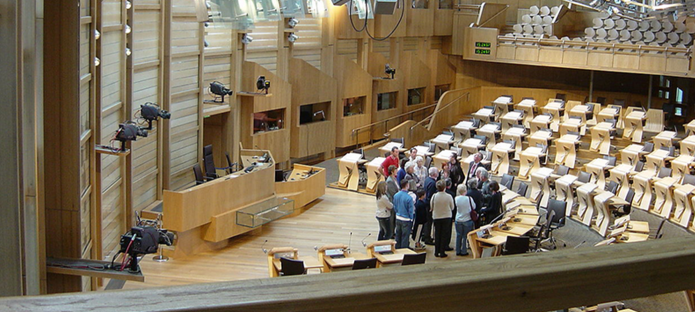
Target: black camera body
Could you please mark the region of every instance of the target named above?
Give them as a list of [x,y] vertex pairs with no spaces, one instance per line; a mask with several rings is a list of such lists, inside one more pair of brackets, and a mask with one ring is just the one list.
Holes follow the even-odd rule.
[[171,246],[175,234],[165,231],[167,230],[157,230],[156,228],[149,226],[140,227],[136,226],[122,236],[120,242],[121,247],[120,252],[127,253],[131,255],[146,254],[157,253],[159,243]]

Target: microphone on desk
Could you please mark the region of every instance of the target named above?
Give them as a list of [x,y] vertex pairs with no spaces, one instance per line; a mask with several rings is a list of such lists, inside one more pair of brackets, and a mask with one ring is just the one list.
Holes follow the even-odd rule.
[[364,248],[365,247],[368,245],[365,243],[365,239],[367,239],[370,235],[371,237],[371,233],[367,233],[369,234],[363,238],[361,242]]
[[267,242],[269,240],[265,240],[261,247],[262,252],[267,254],[268,250],[264,248],[264,246]]
[[581,246],[585,243],[587,242],[585,241],[582,242],[573,248],[575,249],[579,248]]
[[351,247],[350,249],[351,244],[352,232],[349,233],[350,237],[349,238],[348,248],[347,250],[349,254],[351,251]]

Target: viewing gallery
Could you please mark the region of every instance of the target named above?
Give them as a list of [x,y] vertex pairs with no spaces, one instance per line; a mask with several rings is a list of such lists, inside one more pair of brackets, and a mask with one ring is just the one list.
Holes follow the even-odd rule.
[[693,41],[695,34],[695,0],[234,0],[0,0],[0,69],[7,75],[0,89],[6,100],[0,119],[1,176],[0,243],[0,310],[15,311],[270,311],[363,310],[464,311],[583,311],[612,312],[695,311],[695,108]]

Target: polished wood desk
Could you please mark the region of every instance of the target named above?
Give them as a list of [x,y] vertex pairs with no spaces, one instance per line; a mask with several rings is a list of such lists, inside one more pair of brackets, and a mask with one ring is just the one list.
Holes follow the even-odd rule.
[[485,123],[488,123],[494,121],[495,121],[496,113],[493,108],[491,108],[483,107],[476,112],[471,115],[475,117],[476,118],[481,120]]
[[614,105],[608,105],[608,107],[604,108],[598,112],[598,121],[599,123],[607,120],[613,119],[617,120],[619,116],[620,112],[620,108],[614,107]]
[[655,200],[654,205],[650,207],[650,212],[658,215],[665,219],[670,219],[673,207],[673,189],[677,183],[677,179],[672,177],[667,177],[659,179],[655,179],[653,185],[655,196]]
[[673,141],[676,137],[676,132],[672,131],[662,131],[654,137],[653,138],[654,146],[654,150],[658,150],[662,147],[668,147],[666,148],[673,146]]
[[457,141],[463,141],[467,139],[471,138],[473,133],[478,127],[474,126],[472,121],[468,120],[464,120],[455,125],[450,128],[454,134],[454,139]]
[[556,142],[556,156],[554,161],[556,165],[564,165],[570,168],[574,168],[576,163],[576,156],[577,146],[580,141],[580,137],[576,135],[572,134],[566,134],[559,138]]
[[502,131],[505,132],[511,128],[516,125],[518,125],[522,122],[523,118],[523,113],[518,111],[512,111],[506,113],[502,115],[501,119]]
[[499,126],[495,124],[486,124],[477,130],[478,135],[482,135],[486,137],[487,137],[487,142],[486,149],[490,149],[497,143],[496,141],[501,132],[501,130]]
[[512,97],[506,96],[501,96],[491,102],[493,105],[498,113],[498,115],[502,116],[508,112],[509,112],[509,106],[513,106]]
[[616,238],[615,242],[618,243],[630,243],[641,242],[645,241],[649,239],[649,235],[647,234],[642,233],[638,233],[626,231]]
[[[477,230],[469,232],[467,239],[471,248],[473,258],[481,258],[484,248],[492,248],[491,256],[498,256],[501,252],[501,248],[506,241],[507,236],[520,236],[524,235],[534,228],[538,220],[538,216],[534,206],[528,206],[524,205],[522,209],[514,208],[510,209],[505,212],[505,218],[487,226],[482,227]],[[487,232],[488,236],[480,236],[478,233]],[[532,210],[535,215],[531,214]],[[519,212],[521,210],[525,212]]]
[[459,146],[462,150],[462,155],[460,155],[464,158],[468,157],[468,156],[476,153],[480,150],[485,148],[485,144],[483,144],[481,140],[476,138],[470,138],[459,144]]
[[340,174],[337,185],[341,187],[356,191],[358,189],[359,181],[359,172],[358,165],[367,161],[362,159],[363,155],[358,153],[349,153],[337,160]]
[[644,171],[648,171],[654,173],[654,176],[659,171],[661,167],[665,166],[665,161],[672,159],[668,150],[659,149],[655,149],[654,151],[650,153],[645,156],[646,162],[644,167]]
[[532,173],[536,171],[541,168],[540,160],[541,156],[545,155],[542,148],[532,146],[527,148],[521,153],[519,167],[518,178],[525,180],[529,179]]
[[[407,248],[395,249],[395,240],[385,240],[381,241],[377,241],[372,243],[367,246],[367,258],[372,258],[373,257],[377,259],[377,267],[381,267],[385,265],[394,264],[399,264],[402,262],[404,254],[415,254],[417,253]],[[384,254],[384,253],[375,251],[375,247],[379,247],[382,246],[389,246],[388,251],[391,254]]]
[[535,117],[530,121],[530,132],[532,135],[536,132],[542,129],[551,129],[550,125],[553,120],[553,116],[547,115],[539,115]]
[[403,146],[403,143],[397,142],[389,142],[379,148],[380,154],[380,155],[384,155],[388,152],[390,154],[393,147],[394,147],[398,148],[399,152],[405,152],[405,150]]
[[522,110],[524,113],[523,124],[525,128],[530,128],[530,124],[531,122],[534,118],[534,109],[536,105],[536,101],[532,99],[524,99],[516,105],[516,109]]
[[531,174],[531,189],[530,198],[537,198],[539,193],[542,191],[543,195],[540,199],[541,203],[540,206],[545,207],[547,206],[547,203],[550,196],[549,179],[554,170],[544,167],[537,170]]
[[552,131],[537,131],[528,137],[528,145],[531,146],[535,146],[538,144],[548,146],[550,146],[553,134]]
[[636,143],[641,143],[642,139],[644,125],[646,121],[646,112],[638,110],[632,112],[625,116],[625,125],[623,133],[623,138],[630,139]]
[[614,130],[612,123],[606,122],[599,122],[598,124],[590,129],[591,135],[591,141],[589,150],[593,152],[598,152],[603,155],[609,155],[610,148],[611,144],[610,132]]
[[280,276],[282,269],[280,258],[283,257],[296,260],[300,260],[304,261],[304,266],[306,270],[313,269],[322,269],[323,265],[315,258],[310,256],[300,257],[298,255],[298,249],[291,247],[276,247],[269,250],[267,254],[269,273],[269,277],[276,277]]
[[430,140],[431,142],[435,144],[435,154],[440,152],[444,150],[448,150],[454,142],[454,137],[453,135],[445,134],[439,134],[434,138]]
[[500,142],[495,145],[492,149],[492,157],[491,174],[496,175],[501,175],[509,173],[509,165],[510,159],[509,154],[514,152],[515,150],[510,143],[506,142]]
[[636,144],[632,144],[620,150],[621,160],[621,164],[628,164],[631,166],[631,170],[634,169],[637,162],[642,155],[647,153],[643,152],[644,146]]
[[620,185],[619,190],[617,195],[622,198],[626,197],[630,187],[630,174],[633,168],[630,164],[623,163],[609,170],[610,174],[608,180],[609,181],[614,181]]
[[633,207],[647,211],[649,210],[651,203],[652,197],[652,193],[651,180],[655,177],[655,172],[651,171],[642,171],[633,176],[633,182],[632,187],[635,191],[635,195],[633,201]]
[[303,207],[325,194],[326,184],[326,170],[323,168],[298,164],[293,164],[293,169],[286,181],[280,182],[275,182],[275,188],[276,196],[281,197],[285,197],[293,200],[296,208]]
[[685,125],[686,135],[688,136],[695,135],[695,119],[694,119],[689,122],[689,123]]
[[367,173],[367,180],[366,191],[372,193],[376,193],[376,188],[379,182],[386,180],[380,170],[381,167],[386,158],[384,157],[376,157],[366,165]]
[[695,135],[691,135],[683,139],[680,143],[680,155],[686,155],[695,156]]
[[561,100],[555,99],[549,99],[548,102],[542,109],[543,113],[548,113],[552,116],[552,120],[550,125],[550,129],[551,129],[555,132],[559,132],[559,124],[562,120],[561,118],[564,112],[565,106],[565,102]]
[[600,158],[595,158],[585,165],[585,171],[591,174],[590,182],[596,184],[600,189],[604,189],[606,184],[605,173],[610,169],[614,167],[607,164],[610,162],[606,159]]
[[594,214],[595,208],[593,197],[597,187],[595,184],[587,183],[578,187],[577,187],[576,191],[578,204],[577,211],[576,215],[571,216],[588,227],[592,226],[591,225],[591,220]]
[[693,214],[693,210],[695,206],[693,202],[693,196],[695,193],[695,186],[688,184],[683,185],[677,185],[674,190],[674,210],[673,214],[670,219],[673,222],[684,228],[689,229],[692,219]]
[[[324,245],[317,250],[318,261],[322,264],[322,272],[325,273],[331,272],[339,269],[352,268],[353,264],[355,260],[370,259],[367,255],[360,253],[347,253],[348,246],[343,244],[334,244],[330,245]],[[327,252],[339,252],[341,257],[336,257],[332,254],[327,256]]]
[[575,198],[574,194],[573,187],[574,182],[578,179],[576,176],[567,174],[555,180],[556,200],[565,201],[566,203],[566,207],[565,216],[572,216],[572,209],[574,205]]
[[[503,140],[509,140],[515,142],[515,152],[514,159],[519,161],[520,154],[522,150],[524,136],[526,136],[526,129],[522,127],[516,126],[518,127],[512,127],[503,133]],[[530,144],[528,146],[536,146]]]

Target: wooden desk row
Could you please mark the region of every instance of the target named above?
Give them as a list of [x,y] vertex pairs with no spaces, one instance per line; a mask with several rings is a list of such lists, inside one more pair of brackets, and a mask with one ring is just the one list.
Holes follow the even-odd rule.
[[395,241],[391,240],[380,241],[374,242],[366,246],[366,254],[348,251],[348,246],[341,244],[327,245],[317,249],[317,258],[310,256],[299,256],[297,248],[287,247],[276,247],[267,252],[269,274],[270,278],[279,276],[282,270],[280,259],[282,257],[304,261],[304,265],[306,270],[317,269],[322,273],[332,272],[338,270],[351,268],[356,260],[362,260],[376,258],[377,262],[377,268],[390,265],[399,264],[403,261],[404,255],[417,253],[407,248],[401,249],[395,249]]

